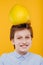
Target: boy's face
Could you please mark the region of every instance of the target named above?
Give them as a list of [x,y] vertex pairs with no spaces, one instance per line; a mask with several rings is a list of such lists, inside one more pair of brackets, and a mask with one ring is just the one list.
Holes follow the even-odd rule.
[[14,34],[13,45],[15,45],[15,50],[18,52],[28,52],[26,51],[30,48],[32,40],[30,30],[28,29],[25,29],[16,31],[15,32]]

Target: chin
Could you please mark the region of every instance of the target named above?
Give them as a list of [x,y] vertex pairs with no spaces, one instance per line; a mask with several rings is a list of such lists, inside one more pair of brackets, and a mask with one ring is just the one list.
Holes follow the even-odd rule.
[[19,50],[22,52],[27,52],[27,50]]

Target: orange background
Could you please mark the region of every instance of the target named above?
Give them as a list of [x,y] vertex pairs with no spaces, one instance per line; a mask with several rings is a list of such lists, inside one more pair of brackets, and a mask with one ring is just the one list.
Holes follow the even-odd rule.
[[30,48],[30,52],[32,52],[40,55],[43,56],[43,37],[42,39],[43,35],[43,20],[42,16],[43,18],[42,13],[43,13],[42,10],[42,3],[43,5],[42,0],[0,0],[0,55],[4,53],[8,53],[14,51],[14,49],[10,41],[9,36],[10,32],[10,28],[12,25],[12,24],[9,19],[9,12],[12,7],[16,4],[20,4],[24,6],[28,9],[30,13],[30,17],[33,29],[34,35],[33,42],[32,43],[32,47]]

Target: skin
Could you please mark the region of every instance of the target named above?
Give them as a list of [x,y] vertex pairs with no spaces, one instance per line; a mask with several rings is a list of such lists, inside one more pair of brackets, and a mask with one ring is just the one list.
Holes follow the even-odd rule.
[[14,38],[12,41],[14,42],[11,44],[15,45],[15,51],[20,54],[23,55],[27,53],[29,48],[31,47],[32,40],[30,30],[28,29],[22,29],[24,30],[19,30],[15,31]]

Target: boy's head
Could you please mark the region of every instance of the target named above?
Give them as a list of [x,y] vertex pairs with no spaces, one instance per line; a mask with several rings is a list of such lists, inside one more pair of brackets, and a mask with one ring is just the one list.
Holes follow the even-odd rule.
[[17,52],[18,50],[18,52],[21,51],[26,52],[28,49],[30,47],[33,36],[33,31],[30,23],[24,23],[22,24],[16,25],[12,25],[11,29],[10,30],[10,39],[12,42],[12,43],[14,46]]

